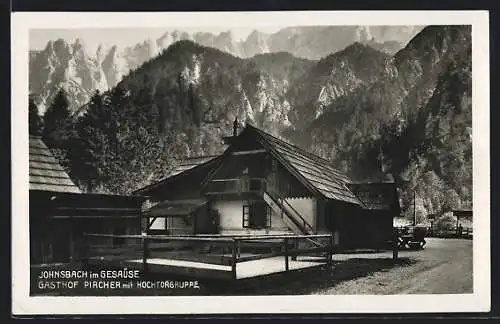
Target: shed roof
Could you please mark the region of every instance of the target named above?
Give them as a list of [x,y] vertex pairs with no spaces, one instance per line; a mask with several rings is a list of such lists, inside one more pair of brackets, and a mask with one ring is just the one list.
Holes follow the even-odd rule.
[[164,201],[150,208],[145,214],[146,218],[147,217],[185,216],[190,214],[202,206],[206,205],[208,200],[200,199],[191,199],[188,200]]
[[461,217],[472,218],[473,214],[473,211],[469,209],[465,209],[461,210],[454,210],[452,211],[454,216],[459,217]]
[[52,154],[48,148],[39,137],[33,136],[29,136],[29,178],[30,190],[39,190],[56,192],[81,193],[81,191],[74,183],[63,168]]
[[180,165],[175,168],[168,176],[158,181],[144,187],[136,190],[131,193],[139,195],[148,195],[154,190],[168,183],[177,178],[191,173],[197,171],[201,170],[201,168],[206,168],[208,174],[214,164],[222,155],[218,156],[212,156],[194,157],[186,158],[182,161]]
[[398,214],[400,211],[399,201],[396,186],[394,183],[352,183],[348,185],[350,189],[362,203],[365,209],[376,210],[395,210]]

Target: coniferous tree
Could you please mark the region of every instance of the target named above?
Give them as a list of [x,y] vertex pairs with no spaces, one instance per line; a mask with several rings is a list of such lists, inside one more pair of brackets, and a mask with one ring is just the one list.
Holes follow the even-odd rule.
[[70,158],[72,162],[73,170],[76,178],[83,183],[83,187],[89,192],[94,191],[96,187],[99,187],[102,182],[101,178],[103,173],[101,159],[105,153],[105,139],[102,135],[101,127],[103,120],[101,120],[102,116],[103,102],[99,91],[96,91],[89,103],[86,113],[80,118],[76,127],[78,138],[72,143],[73,150]]
[[71,120],[69,108],[69,103],[65,92],[62,88],[56,95],[51,105],[47,109],[43,118],[44,127],[42,137],[45,143],[50,147],[61,147],[68,136],[71,124]]
[[29,101],[29,134],[31,135],[40,136],[42,133],[42,119],[38,113],[38,108],[32,98],[30,98]]
[[43,124],[42,139],[51,151],[58,161],[71,176],[71,161],[70,163],[69,158],[71,147],[71,139],[74,135],[73,121],[69,109],[69,103],[65,92],[62,88],[56,95],[53,101],[46,111],[43,117]]

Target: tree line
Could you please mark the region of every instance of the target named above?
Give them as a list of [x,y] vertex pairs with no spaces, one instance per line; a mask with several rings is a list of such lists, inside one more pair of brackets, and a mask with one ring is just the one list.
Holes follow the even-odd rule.
[[83,113],[79,115],[71,113],[66,93],[63,89],[58,92],[44,114],[40,116],[36,105],[32,99],[29,100],[29,133],[40,137],[72,178],[82,190],[89,192],[97,192],[119,194],[126,194],[136,187],[148,184],[154,179],[162,178],[175,162],[176,152],[175,147],[165,145],[176,141],[169,138],[172,134],[164,133],[160,134],[158,125],[158,112],[154,106],[147,106],[140,110],[133,107],[127,99],[127,92],[120,86],[106,93],[95,92]]

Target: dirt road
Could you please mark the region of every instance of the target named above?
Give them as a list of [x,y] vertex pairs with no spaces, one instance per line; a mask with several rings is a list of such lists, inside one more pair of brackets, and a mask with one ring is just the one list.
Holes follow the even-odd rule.
[[[317,290],[314,294],[441,294],[472,293],[473,282],[472,269],[472,240],[428,238],[425,249],[418,251],[399,251],[399,257],[415,261],[405,266],[395,267],[373,273],[367,276],[341,282],[329,288]],[[390,258],[392,253],[355,255],[356,258],[375,259],[385,257]],[[335,255],[338,261],[354,257],[351,255]]]

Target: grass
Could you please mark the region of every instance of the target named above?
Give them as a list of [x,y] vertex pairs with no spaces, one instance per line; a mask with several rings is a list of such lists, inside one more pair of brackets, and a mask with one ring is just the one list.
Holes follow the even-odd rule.
[[413,265],[416,261],[405,258],[401,258],[395,261],[390,258],[370,259],[353,258],[349,260],[335,263],[331,269],[325,266],[320,268],[306,269],[292,272],[288,274],[279,274],[268,276],[264,278],[251,278],[246,280],[242,280],[239,284],[232,292],[237,295],[304,295],[313,294],[317,292],[334,286],[338,283],[366,276],[379,271],[386,271],[392,268],[397,267]]

